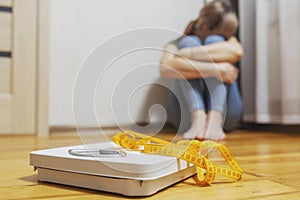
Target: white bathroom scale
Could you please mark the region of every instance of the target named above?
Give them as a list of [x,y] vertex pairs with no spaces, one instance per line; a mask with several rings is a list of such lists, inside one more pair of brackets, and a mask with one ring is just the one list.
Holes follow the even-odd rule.
[[30,164],[38,170],[38,181],[50,182],[55,183],[73,186],[116,193],[128,196],[149,196],[167,187],[196,174],[196,168],[185,161],[172,157],[163,156],[159,155],[147,154],[137,151],[125,150],[121,148],[113,142],[104,142],[84,145],[72,146],[34,151],[30,153]]

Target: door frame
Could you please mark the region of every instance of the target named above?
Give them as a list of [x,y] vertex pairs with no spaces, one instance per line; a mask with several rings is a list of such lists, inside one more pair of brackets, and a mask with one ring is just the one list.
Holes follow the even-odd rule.
[[50,0],[37,0],[37,10],[38,8],[37,15],[37,35],[38,33],[37,42],[37,108],[36,127],[37,137],[47,137],[49,134],[49,70],[50,36],[49,31],[50,33]]
[[[9,91],[0,97],[4,97],[4,110],[6,109],[7,113],[0,117],[6,119],[7,127],[2,129],[1,133],[14,134],[40,134],[41,127],[46,127],[46,124],[38,124],[38,112],[42,112],[38,108],[45,108],[40,99],[41,96],[37,94],[39,84],[48,84],[47,81],[38,80],[38,72],[42,74],[44,69],[38,65],[39,56],[38,58],[38,40],[39,36],[38,21],[39,20],[38,13],[38,0],[28,0],[24,1],[18,0],[1,0],[2,8],[5,8],[10,14],[10,21],[6,27],[10,32],[9,37],[5,38],[9,44],[4,50],[8,52],[10,62],[9,67],[10,73],[8,74],[9,78]],[[42,134],[48,134],[47,129],[43,129],[47,131]],[[6,105],[5,103],[6,98],[8,103]]]

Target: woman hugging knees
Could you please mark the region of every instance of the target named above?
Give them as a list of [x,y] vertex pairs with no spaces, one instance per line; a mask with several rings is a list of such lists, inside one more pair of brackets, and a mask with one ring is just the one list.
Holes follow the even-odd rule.
[[[226,136],[224,132],[231,131],[238,126],[242,113],[242,101],[236,80],[238,76],[238,70],[234,67],[233,63],[237,62],[243,56],[243,50],[240,44],[234,36],[238,26],[238,20],[236,15],[228,4],[220,0],[215,0],[203,7],[198,18],[190,22],[183,34],[185,35],[166,45],[164,53],[161,60],[160,71],[162,76],[176,79],[174,80],[174,89],[178,90],[179,96],[182,96],[187,107],[190,119],[189,127],[184,129],[183,137],[187,139],[209,140],[223,140]],[[168,113],[168,117],[173,124],[179,127],[182,113],[178,112],[180,105],[176,104],[175,96],[171,93],[169,98]]]

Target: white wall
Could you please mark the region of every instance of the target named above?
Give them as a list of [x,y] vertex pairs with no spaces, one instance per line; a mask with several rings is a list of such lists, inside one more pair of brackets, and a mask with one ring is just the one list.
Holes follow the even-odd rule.
[[[91,57],[86,62],[96,64],[99,70],[103,72],[109,59],[113,59],[112,55],[122,47],[128,47],[122,50],[144,46],[162,48],[164,44],[178,36],[177,31],[182,32],[189,21],[197,16],[200,9],[204,3],[200,0],[88,0],[51,0],[51,30],[50,35],[51,39],[50,60],[50,126],[73,126],[72,94],[76,76],[84,60],[97,45],[104,42],[97,54]],[[126,124],[135,121],[143,121],[147,118],[149,105],[153,103],[164,103],[167,95],[161,88],[152,86],[145,86],[141,89],[137,89],[140,84],[159,81],[158,64],[161,53],[160,51],[142,50],[125,56],[114,62],[97,86],[95,94],[95,111],[97,116],[102,118],[102,125],[112,125],[116,123],[113,115],[118,115],[118,123]],[[175,31],[161,31],[154,29],[138,30],[135,34],[131,31],[127,34],[123,32],[142,27],[158,27]],[[94,125],[95,121],[86,119],[81,125]],[[144,67],[136,68],[131,75],[128,71],[144,64],[148,64]],[[111,91],[114,87],[119,88],[117,93],[112,93]],[[123,114],[122,107],[126,107],[129,113]],[[82,106],[78,112],[84,112],[86,108]],[[112,107],[120,110],[113,114]],[[122,32],[122,36],[110,38]],[[86,99],[86,104],[91,103],[90,99]],[[160,112],[155,118],[159,121]],[[119,54],[125,53],[120,50]],[[136,38],[136,34],[141,35]]]

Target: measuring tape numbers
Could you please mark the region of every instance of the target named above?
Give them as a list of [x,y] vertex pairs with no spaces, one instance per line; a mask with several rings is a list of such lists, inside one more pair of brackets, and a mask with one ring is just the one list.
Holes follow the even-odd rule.
[[[181,140],[176,143],[171,143],[171,142],[132,131],[125,131],[116,134],[113,138],[113,141],[118,145],[124,148],[134,150],[140,150],[144,153],[175,157],[178,159],[181,159],[196,166],[197,168],[197,176],[199,183],[204,184],[210,185],[214,180],[216,175],[219,175],[231,178],[239,181],[242,177],[243,171],[237,161],[235,160],[230,152],[225,146],[213,141]],[[217,148],[227,163],[230,168],[219,166],[208,159],[208,153],[212,148]]]

